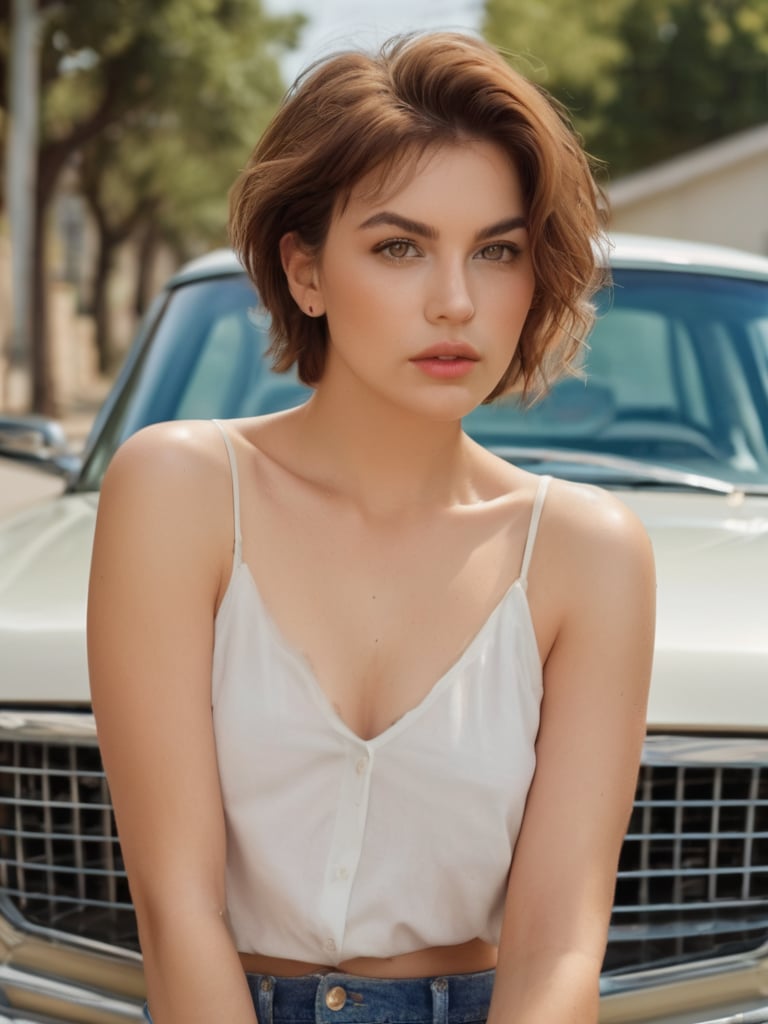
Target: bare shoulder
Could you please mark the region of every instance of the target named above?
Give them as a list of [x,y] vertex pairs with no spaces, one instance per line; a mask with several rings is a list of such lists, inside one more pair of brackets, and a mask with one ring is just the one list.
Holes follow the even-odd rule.
[[179,488],[202,488],[211,483],[211,477],[218,478],[225,467],[223,442],[219,429],[210,421],[174,421],[154,424],[140,430],[121,445],[110,463],[105,476],[102,494],[107,493],[114,488],[137,487],[148,484],[159,486],[163,491],[172,492]]
[[232,489],[229,466],[222,436],[216,425],[208,421],[178,421],[152,425],[137,432],[119,448],[106,472],[101,493],[97,523],[95,554],[103,562],[104,553],[112,560],[136,558],[157,567],[157,571],[171,568],[175,562],[193,557],[196,565],[210,569],[210,578],[217,577],[224,571],[227,551],[231,552],[232,534]]
[[588,570],[590,578],[601,568],[609,573],[623,573],[635,566],[636,571],[647,571],[653,563],[650,541],[642,522],[630,508],[612,493],[596,486],[574,483],[557,479],[551,482],[546,499],[546,525],[547,547],[561,567],[569,566],[578,572]]
[[597,487],[552,479],[546,496],[528,586],[529,601],[537,630],[542,661],[546,661],[558,641],[573,632],[586,636],[612,629],[621,633],[625,623],[651,618],[655,597],[655,572],[652,548],[643,524],[632,510],[612,493]]

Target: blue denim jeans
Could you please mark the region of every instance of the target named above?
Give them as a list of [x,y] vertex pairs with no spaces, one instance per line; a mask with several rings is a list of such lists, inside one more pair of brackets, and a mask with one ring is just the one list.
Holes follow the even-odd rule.
[[[487,1018],[495,972],[489,971],[429,978],[377,979],[334,972],[307,975],[291,978],[246,974],[259,1024],[484,1024]],[[151,1023],[149,1012],[145,1007],[145,1018]]]

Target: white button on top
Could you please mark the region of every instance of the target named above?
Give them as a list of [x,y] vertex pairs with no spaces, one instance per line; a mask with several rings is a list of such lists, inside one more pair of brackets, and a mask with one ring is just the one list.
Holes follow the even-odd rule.
[[323,946],[326,951],[330,953],[335,952],[337,947],[335,942],[332,938],[328,937],[323,941]]
[[349,878],[349,872],[346,866],[339,866],[336,870],[336,876],[338,879],[345,880]]
[[369,760],[366,756],[358,760],[356,764],[356,771],[358,775],[362,775],[368,770]]

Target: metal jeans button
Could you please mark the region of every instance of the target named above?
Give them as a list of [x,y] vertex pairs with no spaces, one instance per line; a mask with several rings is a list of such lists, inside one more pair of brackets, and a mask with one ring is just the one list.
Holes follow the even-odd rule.
[[344,1006],[347,999],[347,994],[344,988],[340,986],[335,986],[327,992],[325,1000],[327,1007],[333,1011],[340,1011]]

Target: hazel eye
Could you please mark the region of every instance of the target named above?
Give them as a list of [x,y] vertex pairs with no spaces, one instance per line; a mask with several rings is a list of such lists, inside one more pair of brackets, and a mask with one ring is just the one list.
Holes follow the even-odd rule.
[[382,254],[395,261],[399,261],[412,256],[419,255],[414,244],[406,239],[392,239],[377,245],[375,251]]
[[480,258],[493,262],[511,262],[518,255],[520,250],[516,247],[508,243],[492,243],[482,248],[479,253]]

